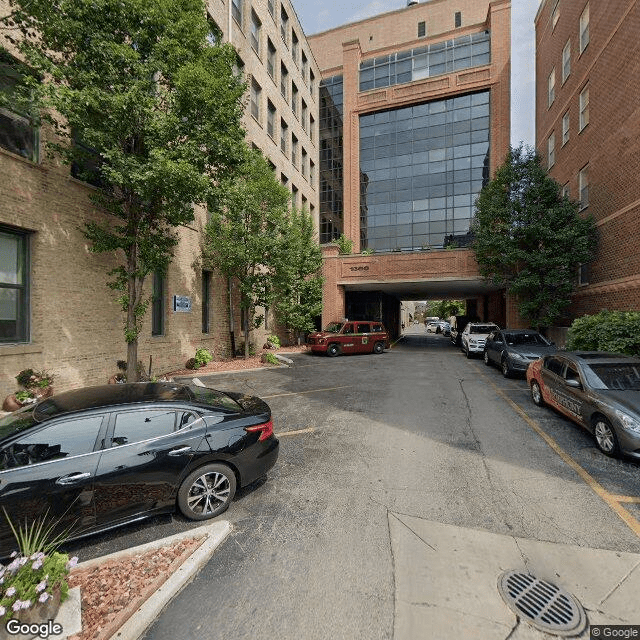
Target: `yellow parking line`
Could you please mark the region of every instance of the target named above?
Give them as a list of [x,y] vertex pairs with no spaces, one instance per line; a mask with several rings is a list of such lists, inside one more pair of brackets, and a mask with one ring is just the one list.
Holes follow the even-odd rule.
[[300,429],[302,430],[289,431],[277,433],[275,435],[280,438],[282,437],[298,435],[307,433],[311,433],[315,431],[316,430],[312,427],[308,427],[310,428]]
[[298,395],[323,392],[336,390],[341,389],[348,388],[352,385],[346,385],[330,388],[316,389],[312,390],[295,392],[291,392],[279,394],[269,395],[261,395],[260,397],[264,399],[268,399],[285,396]]
[[634,496],[612,495],[611,494],[611,498],[617,502],[635,504],[640,504],[640,497]]
[[481,374],[495,390],[559,456],[564,462],[572,468],[587,484],[625,523],[640,539],[640,522],[629,513],[621,504],[622,500],[616,500],[616,496],[611,494],[568,454],[564,451],[556,441],[541,428],[539,424],[526,413],[518,404],[513,401],[484,374]]

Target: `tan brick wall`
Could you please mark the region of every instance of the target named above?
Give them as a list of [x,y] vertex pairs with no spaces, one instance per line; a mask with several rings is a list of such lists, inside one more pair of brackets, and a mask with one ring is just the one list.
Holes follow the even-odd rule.
[[[607,309],[640,310],[638,283],[640,278],[640,106],[637,99],[640,94],[640,4],[635,0],[615,0],[605,3],[590,1],[589,44],[581,55],[579,49],[579,20],[587,1],[560,0],[558,24],[552,29],[551,14],[553,3],[548,1],[541,6],[536,21],[536,145],[543,158],[547,158],[547,139],[555,132],[556,161],[549,173],[562,185],[568,185],[571,197],[578,200],[578,173],[587,164],[589,173],[589,206],[583,213],[593,215],[598,227],[599,243],[596,259],[590,266],[590,284],[576,292],[570,312],[573,317]],[[579,132],[579,96],[585,87],[589,87],[589,124]],[[569,40],[571,48],[571,73],[562,84],[562,51]],[[548,107],[547,80],[554,66],[556,77],[555,101]],[[562,117],[569,113],[569,141],[562,146]]]

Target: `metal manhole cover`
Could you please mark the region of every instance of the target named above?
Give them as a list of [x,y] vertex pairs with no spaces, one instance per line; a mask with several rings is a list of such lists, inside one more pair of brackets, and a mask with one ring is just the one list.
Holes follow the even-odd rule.
[[501,575],[498,581],[498,589],[507,606],[517,615],[536,628],[551,634],[561,636],[568,636],[579,635],[584,629],[586,625],[586,615],[580,603],[568,592],[554,584],[537,578],[531,574],[514,571],[507,571]]

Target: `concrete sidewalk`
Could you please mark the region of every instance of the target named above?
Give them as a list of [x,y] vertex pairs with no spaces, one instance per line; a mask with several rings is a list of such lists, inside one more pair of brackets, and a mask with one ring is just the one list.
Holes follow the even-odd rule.
[[537,630],[511,612],[502,599],[497,587],[499,577],[506,570],[520,571],[548,581],[568,591],[581,603],[587,615],[587,627],[577,638],[590,639],[589,624],[640,624],[640,555],[530,540],[448,525],[399,514],[389,514],[389,525],[395,569],[395,611],[394,640],[493,640],[497,639],[522,640],[558,637]]

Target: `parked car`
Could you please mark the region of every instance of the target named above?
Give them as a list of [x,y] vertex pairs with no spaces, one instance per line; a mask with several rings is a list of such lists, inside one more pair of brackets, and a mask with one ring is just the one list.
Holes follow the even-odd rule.
[[347,321],[345,322],[335,322],[328,325],[324,331],[311,333],[307,339],[307,343],[313,353],[323,353],[333,357],[341,354],[370,353],[380,354],[390,346],[388,333],[382,323],[373,321]]
[[[84,388],[61,393],[12,413],[0,420],[0,506],[5,509],[13,523],[31,522],[43,516],[57,520],[59,530],[69,530],[71,538],[81,537],[159,513],[179,510],[187,519],[204,520],[218,515],[228,508],[238,487],[244,486],[265,475],[277,460],[280,444],[274,435],[269,405],[256,397],[178,383],[132,383]],[[16,545],[6,518],[0,517],[0,557],[6,557]]]
[[498,326],[492,323],[476,323],[470,322],[465,327],[461,335],[461,347],[467,358],[471,358],[474,353],[483,353],[487,336],[494,331],[499,330]]
[[428,323],[426,327],[427,332],[434,333],[442,333],[445,335],[450,335],[450,325],[447,321],[441,320],[436,320]]
[[486,365],[496,364],[500,367],[504,376],[508,378],[516,373],[525,374],[530,362],[543,356],[557,351],[556,346],[535,330],[517,330],[505,329],[492,332],[486,339],[484,350],[484,361]]
[[531,363],[526,375],[534,404],[540,406],[547,404],[586,429],[594,435],[597,446],[605,455],[612,456],[623,453],[640,460],[640,358],[609,353],[577,351],[548,355]]
[[468,323],[474,321],[474,322],[480,320],[476,317],[465,315],[456,315],[449,318],[450,330],[450,339],[453,344],[459,347],[461,346],[462,333]]

